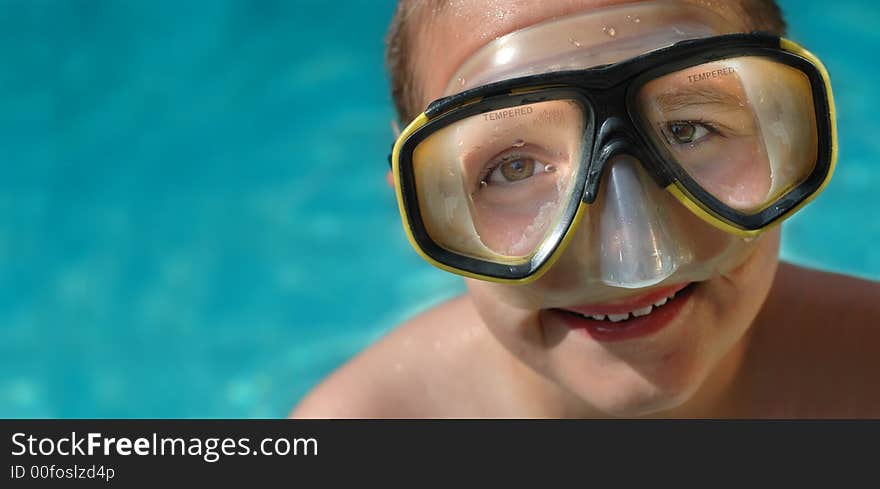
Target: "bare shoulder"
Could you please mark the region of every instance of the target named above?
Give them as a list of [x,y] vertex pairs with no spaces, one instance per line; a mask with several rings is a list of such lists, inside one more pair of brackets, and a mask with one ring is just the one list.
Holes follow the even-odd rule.
[[471,415],[466,399],[480,389],[480,384],[486,381],[477,373],[492,370],[485,368],[498,347],[492,340],[467,295],[463,295],[443,303],[398,326],[384,337],[338,369],[308,394],[291,413],[292,418],[326,418],[423,417]]
[[801,307],[812,312],[820,313],[842,314],[851,318],[862,317],[866,319],[876,319],[865,315],[866,313],[880,311],[880,282],[862,279],[846,275],[810,269],[786,263],[781,263],[773,289],[788,301],[799,303]]
[[807,269],[789,264],[781,264],[768,299],[753,328],[749,365],[748,369],[756,400],[774,416],[841,417],[880,417],[880,391],[876,387],[880,377],[880,283],[839,274]]

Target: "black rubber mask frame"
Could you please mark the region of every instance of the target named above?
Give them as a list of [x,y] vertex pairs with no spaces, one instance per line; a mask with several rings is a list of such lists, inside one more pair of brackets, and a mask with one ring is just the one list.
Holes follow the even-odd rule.
[[[834,163],[835,147],[830,86],[823,68],[800,54],[784,48],[782,39],[767,33],[726,35],[685,41],[621,62],[587,69],[539,74],[492,83],[431,102],[422,117],[423,123],[412,131],[410,126],[395,145],[389,161],[397,160],[398,195],[413,245],[436,265],[459,274],[498,281],[523,281],[536,273],[556,251],[569,231],[581,203],[590,204],[595,200],[606,163],[617,155],[626,154],[637,158],[658,185],[664,188],[674,184],[695,206],[690,209],[719,221],[726,229],[737,234],[754,235],[798,208],[826,184]],[[559,99],[572,100],[582,105],[585,119],[583,162],[587,170],[579,172],[575,195],[567,205],[557,226],[535,253],[523,263],[498,263],[456,253],[440,246],[428,235],[420,214],[412,158],[417,145],[438,130],[464,118],[488,111]],[[792,67],[807,75],[811,86],[816,118],[818,141],[817,162],[806,179],[757,212],[748,214],[729,207],[703,189],[676,161],[666,149],[652,142],[636,107],[636,95],[646,83],[669,73],[717,60],[741,56],[761,56]]]

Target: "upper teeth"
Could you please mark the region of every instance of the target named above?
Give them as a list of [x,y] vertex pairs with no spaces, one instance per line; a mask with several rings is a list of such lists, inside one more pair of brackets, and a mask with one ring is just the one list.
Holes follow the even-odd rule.
[[664,305],[671,299],[675,297],[675,291],[670,296],[662,298],[651,305],[646,306],[626,313],[605,315],[601,314],[591,314],[589,317],[595,320],[608,320],[612,322],[619,322],[630,318],[631,317],[641,317],[650,314],[654,309]]

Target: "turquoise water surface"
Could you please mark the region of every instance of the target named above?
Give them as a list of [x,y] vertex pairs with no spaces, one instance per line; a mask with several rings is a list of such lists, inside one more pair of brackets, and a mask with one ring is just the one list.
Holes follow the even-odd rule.
[[[0,417],[280,417],[324,375],[405,318],[463,290],[460,279],[426,265],[407,244],[398,220],[396,205],[384,179],[392,113],[382,61],[383,34],[393,8],[392,1],[298,1],[208,0],[191,2],[0,0],[0,49],[5,65],[0,74],[0,162],[0,334]],[[880,279],[880,206],[872,199],[880,188],[880,121],[876,115],[880,13],[872,1],[833,2],[783,0],[793,37],[823,58],[831,72],[838,104],[841,147],[838,173],[824,195],[784,225],[783,256],[802,264]]]

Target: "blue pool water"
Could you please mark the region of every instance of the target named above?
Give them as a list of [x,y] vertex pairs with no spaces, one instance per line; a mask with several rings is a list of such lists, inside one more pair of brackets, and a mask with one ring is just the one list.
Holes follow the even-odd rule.
[[[459,279],[424,264],[404,240],[392,194],[384,182],[392,112],[382,65],[382,38],[394,4],[390,1],[346,1],[343,6],[317,1],[96,1],[11,0],[0,2],[0,101],[0,163],[0,417],[280,417],[324,375],[405,318],[463,290]],[[798,263],[880,279],[880,208],[874,198],[880,185],[880,120],[876,116],[880,14],[869,1],[781,1],[791,23],[791,35],[825,60],[832,75],[838,103],[841,146],[839,170],[827,192],[784,226],[783,256]]]

